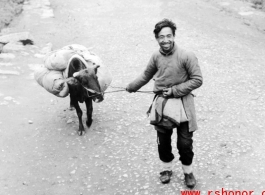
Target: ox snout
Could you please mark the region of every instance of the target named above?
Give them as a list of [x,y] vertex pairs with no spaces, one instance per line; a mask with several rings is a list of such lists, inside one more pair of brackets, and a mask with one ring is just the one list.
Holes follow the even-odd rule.
[[90,89],[86,87],[82,86],[84,87],[86,91],[90,93],[92,97],[92,100],[97,103],[103,101],[104,99],[104,94],[96,91],[92,89]]
[[94,102],[98,103],[103,101],[104,99],[104,95],[100,93],[101,94],[99,94],[96,96],[92,98]]

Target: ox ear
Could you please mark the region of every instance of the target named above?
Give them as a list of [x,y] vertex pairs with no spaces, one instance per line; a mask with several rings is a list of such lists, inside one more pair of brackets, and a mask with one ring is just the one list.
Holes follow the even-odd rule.
[[79,72],[75,72],[73,75],[74,78],[78,77],[80,75]]
[[97,74],[97,69],[101,66],[99,65],[94,65],[93,67],[96,74]]

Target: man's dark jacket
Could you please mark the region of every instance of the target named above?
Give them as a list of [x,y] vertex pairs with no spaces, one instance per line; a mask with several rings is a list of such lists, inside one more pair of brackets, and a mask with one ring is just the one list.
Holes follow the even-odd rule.
[[172,50],[168,54],[164,53],[161,49],[153,54],[146,68],[142,74],[127,86],[127,90],[130,91],[135,92],[150,81],[153,77],[155,82],[153,90],[155,93],[159,93],[165,88],[172,88],[173,92],[173,96],[176,98],[182,98],[184,108],[189,121],[189,130],[190,132],[194,131],[198,129],[196,118],[194,101],[194,97],[191,91],[201,86],[203,82],[202,74],[199,66],[198,61],[194,53],[186,51],[180,48],[175,44]]

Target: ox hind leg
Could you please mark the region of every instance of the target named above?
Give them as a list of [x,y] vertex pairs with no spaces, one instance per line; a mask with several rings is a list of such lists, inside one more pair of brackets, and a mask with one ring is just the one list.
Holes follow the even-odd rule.
[[71,102],[74,107],[76,110],[77,115],[79,120],[79,124],[78,135],[81,136],[85,133],[85,132],[82,120],[82,115],[83,113],[78,103],[78,101],[73,101],[75,100],[71,99]]
[[93,109],[93,105],[92,100],[91,98],[87,98],[85,101],[86,105],[87,115],[87,119],[86,124],[88,128],[90,127],[93,121],[92,117]]

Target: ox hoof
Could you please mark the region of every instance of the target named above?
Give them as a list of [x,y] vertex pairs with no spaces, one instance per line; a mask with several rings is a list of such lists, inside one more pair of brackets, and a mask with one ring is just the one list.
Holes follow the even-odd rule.
[[94,120],[90,119],[92,120],[88,120],[87,119],[86,124],[88,128],[92,125],[92,121]]
[[81,136],[85,134],[85,131],[79,131],[77,132],[79,136]]

